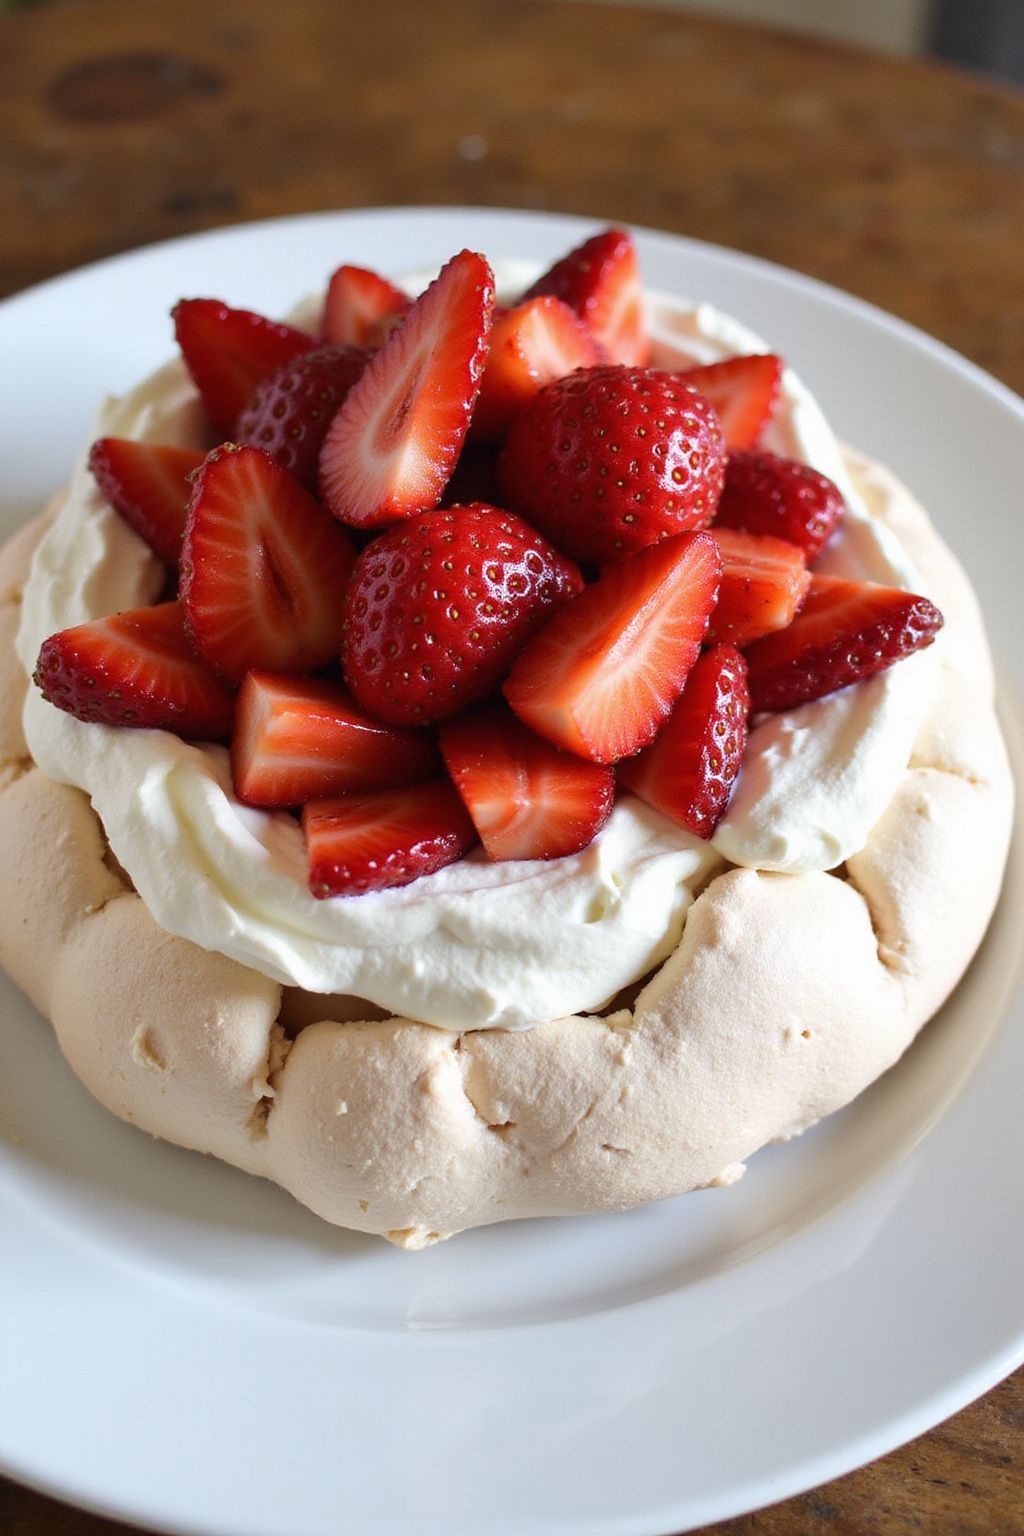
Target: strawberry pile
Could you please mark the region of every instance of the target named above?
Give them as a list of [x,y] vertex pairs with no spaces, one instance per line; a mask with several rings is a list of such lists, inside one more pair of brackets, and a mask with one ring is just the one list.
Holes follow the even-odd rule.
[[491,860],[551,859],[584,849],[610,816],[618,784],[702,839],[713,835],[742,763],[750,712],[789,709],[874,674],[931,641],[943,620],[927,599],[897,589],[815,575],[809,568],[844,515],[837,487],[812,469],[758,449],[779,392],[782,362],[765,354],[677,372],[651,368],[636,250],[628,233],[608,229],[563,257],[513,305],[497,308],[488,261],[463,250],[415,302],[376,273],[344,265],[332,277],[318,337],[210,299],[183,299],[173,311],[177,342],[221,445],[205,456],[173,446],[106,438],[93,445],[89,465],[106,498],[178,578],[174,600],[64,630],[44,642],[34,678],[51,703],[88,722],[172,730],[187,740],[229,743],[235,792],[244,804],[301,813],[313,895],[330,898],[406,884],[463,856],[478,840]]

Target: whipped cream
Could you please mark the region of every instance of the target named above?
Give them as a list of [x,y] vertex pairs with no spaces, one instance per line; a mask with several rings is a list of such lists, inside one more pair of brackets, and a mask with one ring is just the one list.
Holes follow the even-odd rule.
[[[302,834],[293,817],[245,808],[233,797],[226,751],[186,744],[166,732],[115,729],[77,721],[29,690],[24,727],[33,758],[50,777],[88,791],[115,854],[161,927],[247,964],[273,979],[319,993],[351,993],[401,1015],[452,1029],[526,1027],[541,1020],[597,1009],[668,956],[678,943],[689,903],[725,860],[753,868],[798,872],[832,868],[860,849],[893,794],[930,699],[933,657],[925,651],[879,677],[755,726],[733,801],[711,845],[699,842],[629,795],[622,798],[599,837],[584,852],[561,860],[490,864],[480,852],[402,889],[319,902],[309,894]],[[100,496],[83,456],[75,469],[63,509],[37,552],[24,600],[18,653],[31,674],[43,640],[61,628],[156,600],[164,569]],[[766,447],[812,464],[839,484],[850,508],[844,531],[820,564],[825,570],[920,589],[920,579],[893,533],[868,513],[849,480],[836,439],[812,396],[788,369]],[[102,404],[92,436],[114,435],[204,447],[206,427],[184,365],[175,359],[122,398]],[[739,323],[707,306],[655,294],[649,298],[655,365],[676,367],[769,348]],[[535,270],[511,264],[498,273],[503,287],[515,291]],[[293,315],[295,323],[315,323],[316,303],[310,300]]]

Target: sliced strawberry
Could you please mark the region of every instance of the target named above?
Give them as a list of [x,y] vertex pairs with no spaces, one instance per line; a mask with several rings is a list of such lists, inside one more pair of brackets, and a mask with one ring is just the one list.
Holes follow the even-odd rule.
[[492,704],[454,718],[441,727],[441,747],[449,773],[470,814],[488,856],[494,861],[556,858],[571,854],[587,846],[608,819],[614,802],[614,779],[611,770],[558,749],[526,728],[506,708]]
[[500,439],[514,416],[548,383],[580,368],[591,367],[605,360],[603,351],[583,321],[562,301],[548,294],[496,314],[492,329],[490,349],[471,428],[472,437],[493,442]]
[[201,396],[211,421],[219,432],[233,435],[238,418],[260,381],[303,352],[317,345],[310,335],[250,311],[232,308],[216,299],[182,299],[172,311],[175,334],[189,372]]
[[89,455],[89,467],[100,489],[121,516],[172,569],[177,570],[190,492],[190,475],[203,461],[203,453],[175,446],[108,437],[94,442]]
[[483,257],[465,250],[450,261],[426,291],[408,310],[403,324],[390,335],[332,421],[320,458],[320,487],[326,506],[340,521],[363,527],[380,527],[434,507],[452,473],[464,441],[479,390],[489,339],[494,290],[492,271]]
[[737,528],[786,539],[802,548],[811,562],[835,532],[846,510],[842,494],[831,480],[804,463],[772,454],[734,452],[727,461],[725,481],[715,520],[716,527]]
[[248,670],[257,667],[299,671],[317,667],[337,656],[342,634],[341,599],[356,557],[349,536],[295,480],[261,449],[227,444],[211,453],[195,477],[181,560],[181,598],[194,642],[205,659],[228,679],[239,682]]
[[336,412],[364,370],[369,357],[367,350],[351,346],[324,346],[299,355],[262,381],[238,418],[236,435],[239,442],[264,449],[314,495],[318,487],[318,461],[324,438]]
[[310,888],[315,897],[352,896],[408,884],[459,859],[476,841],[475,830],[458,794],[448,781],[438,780],[408,787],[309,801],[303,809],[302,822],[307,844]]
[[383,277],[371,270],[344,264],[333,273],[328,287],[321,329],[322,341],[365,348],[373,345],[374,340],[382,337],[379,323],[387,318],[402,316],[411,304],[408,296]]
[[778,396],[783,369],[782,361],[775,355],[765,354],[737,357],[713,364],[686,370],[679,376],[698,390],[711,402],[721,422],[727,449],[731,452],[754,448],[770,419]]
[[721,560],[714,539],[707,533],[686,533],[647,547],[604,573],[600,579],[566,604],[522,650],[503,688],[515,713],[529,726],[555,744],[593,761],[610,764],[647,746],[667,718],[698,655],[719,587]]
[[707,643],[726,642],[739,648],[789,624],[804,598],[810,581],[802,549],[782,539],[715,526],[711,530],[724,562],[718,601],[708,624]]
[[703,654],[692,669],[676,707],[651,746],[618,767],[619,784],[701,839],[710,838],[726,808],[741,765],[748,732],[749,697],[744,658],[733,646],[719,645]]
[[746,652],[752,707],[755,711],[777,711],[793,708],[877,673],[931,642],[944,622],[941,613],[927,598],[881,585],[815,575],[801,610],[787,628],[754,643]]
[[171,602],[82,624],[49,637],[42,646],[33,678],[48,701],[81,720],[116,726],[162,728],[188,739],[217,741],[228,739],[235,705],[234,694],[194,653],[185,631],[181,604]]
[[232,744],[232,771],[236,795],[248,805],[288,808],[310,799],[414,783],[435,772],[439,764],[434,744],[425,733],[386,726],[360,711],[344,687],[300,675],[251,670],[246,676],[238,700]]
[[563,301],[585,322],[612,362],[645,366],[650,353],[638,259],[633,239],[625,230],[610,228],[592,237],[563,257],[526,291],[525,300],[549,294]]

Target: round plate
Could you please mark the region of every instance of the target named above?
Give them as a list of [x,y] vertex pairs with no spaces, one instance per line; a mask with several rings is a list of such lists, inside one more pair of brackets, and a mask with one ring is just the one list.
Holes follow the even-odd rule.
[[[0,1363],[2,1465],[14,1476],[73,1502],[160,1529],[214,1536],[322,1536],[344,1529],[409,1536],[546,1536],[649,1536],[735,1515],[831,1478],[921,1432],[993,1384],[1024,1355],[1024,1318],[1019,1084],[1024,1080],[1024,986],[1019,968],[1024,852],[1018,836],[999,913],[967,980],[902,1063],[848,1109],[796,1142],[760,1153],[739,1185],[612,1217],[512,1224],[473,1232],[418,1255],[324,1225],[272,1186],[145,1137],[95,1105],[64,1065],[49,1029],[8,982],[4,984],[0,1124],[1,1314],[9,1320]],[[271,313],[282,312],[344,260],[393,272],[438,263],[462,246],[549,262],[595,227],[579,219],[493,211],[419,209],[327,214],[230,229],[151,248],[68,275],[10,301],[0,309],[0,412],[5,438],[5,532],[63,481],[101,393],[126,388],[171,351],[167,309],[183,293],[212,294]],[[1024,693],[1017,573],[1024,567],[1024,535],[1016,504],[1024,461],[1024,409],[1016,398],[950,351],[884,314],[799,276],[720,249],[652,232],[637,237],[649,285],[711,300],[763,333],[811,384],[841,435],[892,466],[923,499],[974,577],[1004,667],[1004,719],[1021,762],[1012,698]]]

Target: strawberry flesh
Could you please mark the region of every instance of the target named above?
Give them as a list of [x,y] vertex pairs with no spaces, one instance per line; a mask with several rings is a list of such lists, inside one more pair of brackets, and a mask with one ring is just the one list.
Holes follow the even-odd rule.
[[412,786],[310,801],[303,808],[302,823],[306,838],[310,889],[314,897],[355,896],[408,884],[459,859],[477,840],[473,824],[456,790],[447,781],[438,780]]
[[80,720],[115,726],[171,730],[184,739],[223,741],[230,735],[235,703],[234,693],[196,655],[185,632],[183,611],[176,601],[89,622],[57,633],[43,643],[33,678],[48,701]]
[[678,703],[651,746],[618,767],[619,784],[699,838],[710,839],[728,804],[741,765],[748,732],[749,697],[744,658],[734,646],[718,645],[703,654],[692,669]]
[[582,320],[563,301],[550,295],[541,296],[494,315],[490,349],[471,428],[473,438],[486,441],[500,441],[513,417],[534,397],[543,386],[580,368],[591,367],[605,360],[605,354]]
[[756,711],[779,711],[793,708],[885,670],[894,663],[932,643],[944,621],[940,611],[925,597],[876,584],[814,575],[801,610],[787,628],[753,643],[746,652],[752,708]]
[[622,229],[610,228],[593,236],[558,261],[526,291],[525,300],[548,295],[561,299],[584,321],[611,361],[633,366],[647,364],[650,351],[638,259],[632,236]]
[[334,272],[329,282],[321,327],[322,338],[325,342],[365,348],[378,344],[383,335],[380,322],[404,315],[410,304],[408,296],[382,276],[371,270],[344,264]]
[[831,480],[804,463],[770,453],[731,453],[726,468],[725,481],[715,521],[716,526],[740,529],[789,540],[803,549],[810,563],[837,530],[846,509],[842,494]]
[[252,667],[297,671],[317,668],[337,656],[342,633],[341,600],[356,557],[349,536],[293,477],[261,449],[227,444],[211,453],[195,476],[181,559],[181,599],[194,643],[206,661],[231,681],[239,682]]
[[742,648],[764,635],[785,628],[792,620],[805,596],[810,580],[802,550],[782,539],[720,527],[716,524],[710,531],[719,548],[724,565],[717,605],[712,613],[706,643],[725,642]]
[[90,450],[89,467],[101,491],[124,520],[169,567],[177,571],[191,487],[190,477],[203,461],[204,454],[189,449],[168,445],[108,437],[96,441]]
[[772,416],[781,384],[783,364],[777,356],[765,354],[738,357],[684,371],[678,376],[702,392],[713,406],[721,422],[726,446],[730,453],[754,448]]
[[614,800],[614,778],[610,769],[564,752],[525,728],[508,709],[492,704],[454,718],[441,727],[441,746],[448,771],[470,814],[488,856],[494,861],[557,858],[585,849],[610,816]]
[[317,494],[319,453],[334,415],[365,368],[370,353],[354,346],[328,346],[298,355],[261,382],[239,416],[236,434],[238,442],[264,449],[313,494]]
[[311,336],[290,326],[270,320],[254,312],[231,307],[216,299],[181,299],[172,312],[176,337],[188,370],[200,394],[211,422],[218,431],[230,437],[235,431],[237,419],[261,381],[301,353],[312,349],[316,344]]
[[450,261],[422,296],[409,307],[402,325],[391,333],[333,419],[320,455],[319,478],[324,503],[335,517],[354,526],[374,528],[392,523],[436,506],[456,464],[473,413],[486,360],[494,298],[493,274],[483,257],[465,250]]
[[722,563],[714,540],[708,533],[686,533],[648,547],[607,572],[564,607],[521,651],[505,684],[504,693],[516,714],[533,730],[563,748],[595,762],[612,763],[647,746],[670,713],[697,658],[719,587]]

